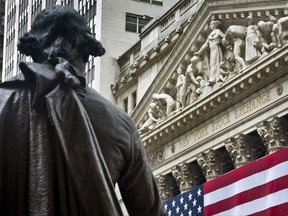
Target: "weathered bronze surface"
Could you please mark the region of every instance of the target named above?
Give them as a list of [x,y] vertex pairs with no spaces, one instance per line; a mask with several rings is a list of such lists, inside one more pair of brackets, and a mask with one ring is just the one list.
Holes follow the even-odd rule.
[[21,74],[0,85],[0,215],[98,215],[113,216],[123,215],[113,188],[117,182],[130,215],[165,215],[153,175],[146,159],[144,148],[131,118],[96,92],[86,86],[83,76],[84,68],[89,56],[101,56],[106,51],[91,33],[83,18],[75,11],[68,7],[58,5],[45,9],[37,16],[30,31],[23,35],[18,46],[20,52],[33,58],[34,63],[20,63]]

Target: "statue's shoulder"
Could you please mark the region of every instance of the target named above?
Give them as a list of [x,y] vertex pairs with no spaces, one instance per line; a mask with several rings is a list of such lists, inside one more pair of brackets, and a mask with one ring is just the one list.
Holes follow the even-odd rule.
[[108,120],[112,123],[123,125],[130,126],[133,124],[130,116],[122,109],[111,102],[105,98],[99,93],[91,88],[87,87],[86,90],[86,94],[84,99],[82,102],[85,108],[88,113],[92,113],[93,116],[97,116],[98,120],[104,122]]

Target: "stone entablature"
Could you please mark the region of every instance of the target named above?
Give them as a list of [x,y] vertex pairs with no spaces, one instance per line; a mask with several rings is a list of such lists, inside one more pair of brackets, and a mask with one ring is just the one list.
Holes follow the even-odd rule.
[[[215,90],[213,87],[207,87],[210,91],[209,97],[205,97],[201,100],[196,101],[154,127],[154,129],[142,135],[142,139],[146,146],[164,141],[169,137],[170,140],[173,136],[177,137],[179,135],[179,131],[183,132],[195,127],[200,121],[204,121],[214,116],[215,112],[219,112],[242,100],[249,95],[258,91],[265,86],[287,73],[288,72],[282,69],[286,66],[288,59],[288,53],[287,55],[288,45],[279,50],[275,51],[272,56],[268,56],[247,68],[244,72],[240,74],[229,82],[225,83],[222,87]],[[235,110],[233,120],[232,117],[224,116],[217,121],[214,122],[214,128],[219,128],[219,125],[236,120],[243,116],[243,110],[253,110],[258,108],[259,106],[272,101],[276,98],[271,96],[272,92],[265,92],[252,102],[246,104],[242,104],[242,106]],[[277,90],[273,91],[273,95],[277,95]],[[205,133],[204,128],[203,131],[198,133]]]
[[[217,149],[225,146],[231,157],[236,168],[257,158],[253,152],[258,152],[259,148],[257,145],[252,146],[249,144],[254,142],[253,139],[243,138],[244,135],[252,131],[258,134],[259,139],[257,143],[262,143],[267,150],[267,154],[271,153],[270,146],[278,148],[277,150],[288,144],[286,140],[288,130],[284,120],[279,120],[280,116],[288,114],[287,106],[288,98],[288,76],[286,75],[281,82],[277,82],[263,89],[256,94],[244,99],[225,111],[204,122],[197,126],[187,130],[185,133],[173,139],[169,136],[172,131],[162,135],[163,140],[157,140],[155,136],[151,136],[150,143],[145,144],[149,161],[154,169],[167,170],[172,168],[167,164],[174,163],[181,163],[186,160],[194,160],[197,155],[209,149]],[[265,136],[258,132],[265,125],[266,131],[270,130],[268,134],[270,145],[268,145],[260,139]],[[274,125],[275,134],[273,139],[273,131],[268,128],[267,124]],[[283,89],[283,93],[279,94],[278,89],[280,85]],[[268,113],[273,113],[275,116],[269,116]],[[165,165],[165,169],[160,167]],[[165,145],[162,145],[164,141]],[[231,150],[231,145],[233,146]]]

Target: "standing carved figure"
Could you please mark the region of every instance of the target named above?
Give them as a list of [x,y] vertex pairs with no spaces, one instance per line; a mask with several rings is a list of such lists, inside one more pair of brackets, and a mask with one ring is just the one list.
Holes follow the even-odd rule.
[[21,62],[19,66],[22,72],[12,79],[0,84],[0,215],[31,215],[52,216],[85,215],[116,216],[123,215],[116,195],[114,185],[118,183],[123,200],[130,215],[165,215],[165,211],[161,202],[154,177],[145,155],[145,150],[133,121],[127,114],[87,86],[84,77],[84,69],[90,55],[95,56],[100,56],[104,54],[105,50],[92,34],[83,17],[75,10],[67,6],[55,5],[40,12],[36,18],[30,30],[21,37],[18,46],[20,53],[31,56],[34,62],[30,63]]
[[254,22],[252,16],[248,16],[247,19],[248,25],[246,29],[245,50],[245,61],[249,64],[251,64],[257,60],[258,60],[261,55],[261,53],[259,49],[260,47],[260,40],[258,36],[259,32],[257,25],[256,26]]
[[[202,92],[204,85],[206,85],[206,81],[207,79],[206,75],[199,71],[198,64],[200,60],[201,59],[197,56],[193,56],[190,61],[190,63],[187,67],[186,72],[187,81],[188,85],[188,88],[186,92],[186,96],[188,100],[189,103],[192,103]],[[197,93],[196,91],[197,89]]]
[[210,51],[210,55],[209,62],[210,70],[209,68],[210,73],[208,82],[213,85],[217,80],[219,76],[220,72],[220,64],[223,60],[223,55],[221,46],[222,44],[222,38],[226,36],[224,34],[219,28],[219,27],[221,23],[219,20],[212,20],[210,23],[210,29],[212,30],[208,37],[206,41],[202,46],[199,51],[195,53],[196,56],[200,56],[203,55],[203,52],[208,50]]
[[177,71],[178,76],[176,86],[177,91],[176,96],[176,110],[180,110],[181,108],[185,107],[186,103],[186,99],[187,85],[187,81],[186,77],[183,73],[183,72],[182,68],[178,68]]

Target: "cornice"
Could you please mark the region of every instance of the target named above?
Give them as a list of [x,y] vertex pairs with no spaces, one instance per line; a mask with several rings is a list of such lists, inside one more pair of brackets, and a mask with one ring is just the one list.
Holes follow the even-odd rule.
[[158,61],[161,59],[165,58],[171,51],[174,47],[176,43],[177,40],[175,40],[164,49],[160,52],[148,60],[144,60],[144,56],[143,55],[141,59],[137,60],[139,61],[138,64],[142,64],[140,68],[140,65],[139,68],[133,68],[129,74],[125,74],[127,75],[124,77],[125,80],[122,84],[121,81],[117,83],[118,87],[117,86],[117,91],[114,92],[114,96],[117,98],[118,97],[122,94],[128,89],[136,83],[138,82],[138,77],[147,70],[147,68],[151,67],[153,65]]

